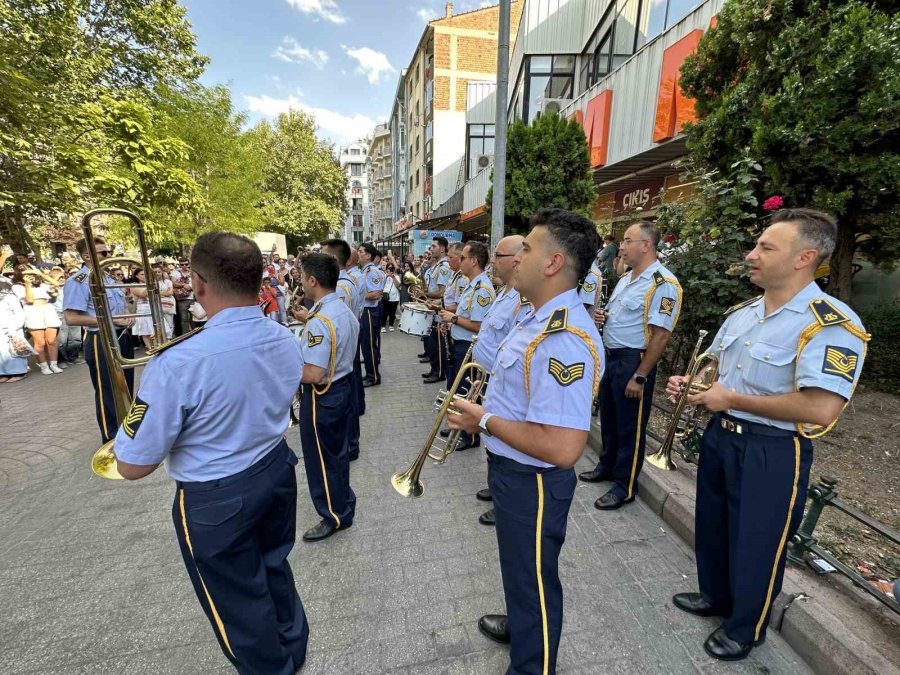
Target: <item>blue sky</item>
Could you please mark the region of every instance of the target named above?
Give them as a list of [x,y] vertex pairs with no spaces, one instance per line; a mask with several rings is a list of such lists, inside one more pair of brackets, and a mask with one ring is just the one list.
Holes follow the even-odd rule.
[[[428,19],[444,15],[443,0],[213,0],[182,0],[197,38],[199,51],[212,59],[203,78],[204,83],[229,85],[235,106],[248,113],[252,122],[279,114],[291,107],[314,113],[322,137],[341,145],[369,133],[376,123],[387,120],[401,69],[407,66]],[[482,0],[456,0],[454,14],[490,4]]]

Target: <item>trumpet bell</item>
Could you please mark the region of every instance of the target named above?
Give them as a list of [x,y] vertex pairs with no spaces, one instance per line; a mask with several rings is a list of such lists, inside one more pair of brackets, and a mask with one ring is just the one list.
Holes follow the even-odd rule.
[[91,464],[92,472],[99,477],[111,480],[124,480],[123,476],[118,472],[117,465],[117,460],[113,450],[114,441],[109,441],[93,454]]
[[391,482],[394,489],[403,496],[414,498],[421,497],[424,493],[424,486],[421,480],[414,480],[409,471],[395,473],[392,477]]

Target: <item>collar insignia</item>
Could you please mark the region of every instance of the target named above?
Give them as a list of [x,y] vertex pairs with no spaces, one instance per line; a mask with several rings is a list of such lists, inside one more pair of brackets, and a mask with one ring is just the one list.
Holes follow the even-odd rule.
[[83,271],[76,275],[75,274],[74,280],[79,283],[82,283],[88,276],[88,271]]

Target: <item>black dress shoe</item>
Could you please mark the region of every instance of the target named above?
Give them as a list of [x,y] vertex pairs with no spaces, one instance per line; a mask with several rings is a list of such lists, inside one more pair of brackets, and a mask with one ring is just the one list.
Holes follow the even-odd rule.
[[476,494],[476,499],[483,501],[492,501],[492,496],[489,488],[485,488],[480,490]]
[[451,430],[449,429],[442,429],[439,433],[440,437],[445,438],[449,436]]
[[426,352],[425,354],[424,352],[417,355],[417,358],[425,358],[428,356]]
[[419,360],[420,363],[428,363],[430,362],[430,358],[428,357],[420,357]]
[[350,462],[354,461],[358,459],[360,455],[358,448],[357,450],[348,452],[348,458]]
[[479,522],[484,525],[489,526],[496,526],[495,514],[495,510],[492,508],[479,516]]
[[673,604],[682,611],[699,616],[707,617],[712,616],[722,616],[721,612],[717,611],[710,602],[703,597],[701,593],[687,592],[675,594],[672,598]]
[[435,372],[430,370],[429,372],[421,374],[422,379],[423,378],[429,378],[435,376],[436,374]]
[[596,500],[594,504],[595,508],[602,510],[616,510],[620,508],[624,505],[634,501],[636,497],[633,497],[626,499],[620,496],[612,490],[611,490]]
[[367,378],[363,380],[363,387],[366,388],[382,384],[380,378],[376,380],[374,379]]
[[330,523],[323,520],[318,524],[305,532],[302,537],[303,541],[310,542],[320,541],[329,537],[336,532],[336,528]]
[[478,627],[481,633],[490,639],[501,644],[510,644],[510,637],[507,622],[507,615],[489,615],[482,616],[479,620]]
[[480,446],[480,436],[476,435],[476,436],[470,439],[468,443],[463,444],[458,442],[455,451],[463,451]]
[[436,383],[442,381],[444,378],[437,374],[427,377],[423,381],[423,383],[428,384]]
[[613,480],[613,476],[610,472],[594,469],[594,470],[583,472],[578,475],[579,480],[590,483],[595,483]]
[[720,626],[708,637],[704,644],[704,649],[711,657],[725,661],[736,661],[741,660],[747,657],[755,646],[761,645],[765,640],[765,634],[758,640],[754,642],[744,643],[740,643],[733,640],[727,636],[724,626]]

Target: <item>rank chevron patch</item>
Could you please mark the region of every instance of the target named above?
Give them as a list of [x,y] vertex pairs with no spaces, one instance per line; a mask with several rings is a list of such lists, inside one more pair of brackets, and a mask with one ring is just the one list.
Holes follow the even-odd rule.
[[582,362],[566,365],[551,356],[549,362],[548,371],[561,386],[568,386],[574,382],[584,377],[585,363]]
[[842,377],[850,382],[853,382],[858,362],[858,354],[852,350],[847,348],[829,345],[826,348],[822,372]]
[[133,439],[138,431],[142,422],[149,408],[148,404],[136,396],[122,425],[126,435]]
[[308,341],[308,347],[314,347],[320,344],[324,340],[324,335],[315,335],[310,332],[307,333]]

